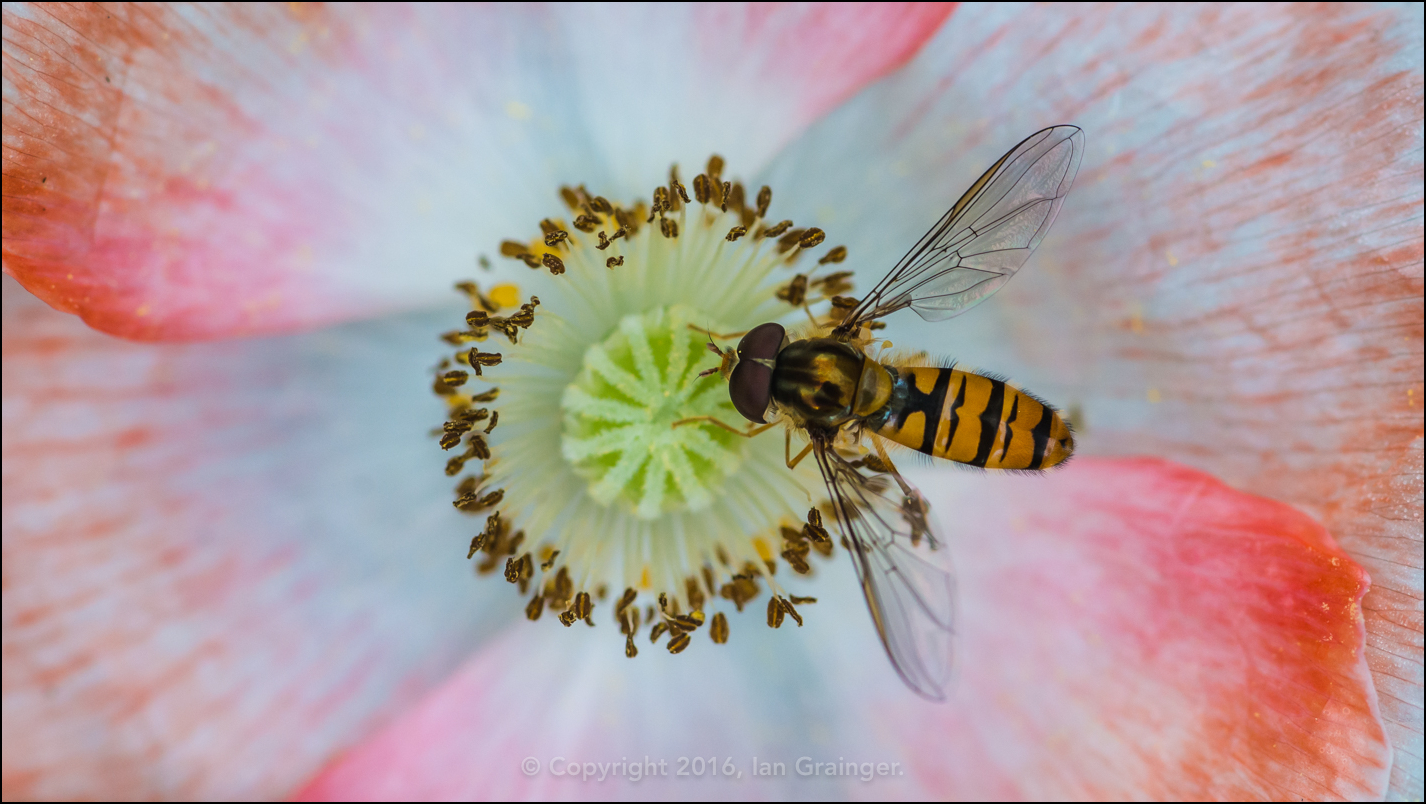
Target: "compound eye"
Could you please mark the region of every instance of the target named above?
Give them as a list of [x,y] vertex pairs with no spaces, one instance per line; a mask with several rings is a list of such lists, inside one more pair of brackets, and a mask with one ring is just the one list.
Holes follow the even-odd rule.
[[764,423],[766,411],[770,401],[773,371],[770,366],[756,361],[760,360],[775,361],[786,331],[780,324],[766,323],[751,330],[741,340],[737,349],[739,361],[729,377],[729,388],[730,398],[738,412],[753,423]]

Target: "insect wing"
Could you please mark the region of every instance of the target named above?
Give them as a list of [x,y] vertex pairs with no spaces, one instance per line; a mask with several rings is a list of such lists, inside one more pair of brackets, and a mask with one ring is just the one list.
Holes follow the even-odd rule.
[[1034,133],[992,165],[930,231],[925,234],[864,300],[840,328],[852,332],[863,323],[909,307],[927,321],[938,321],[960,314],[997,291],[1023,266],[1051,226],[1075,178],[1083,150],[1083,131],[1076,126],[1056,126]]
[[954,614],[954,590],[951,575],[911,552],[906,543],[931,535],[924,531],[924,504],[919,495],[896,503],[884,494],[885,484],[861,474],[821,439],[813,439],[814,451],[836,510],[872,619],[894,668],[911,690],[930,700],[944,700],[944,688],[951,673]]

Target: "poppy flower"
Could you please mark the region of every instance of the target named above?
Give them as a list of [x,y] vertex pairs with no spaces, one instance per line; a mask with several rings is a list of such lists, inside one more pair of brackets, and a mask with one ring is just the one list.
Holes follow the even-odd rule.
[[[4,299],[4,781],[6,797],[775,797],[1421,797],[1422,28],[1419,8],[1336,7],[552,7],[38,6],[5,7]],[[716,152],[732,177],[773,188],[774,215],[826,231],[863,291],[998,156],[1028,132],[1067,121],[1087,131],[1076,189],[1022,278],[952,324],[889,319],[895,341],[1006,374],[1063,405],[1079,428],[1077,460],[1044,477],[978,475],[929,464],[908,469],[946,533],[958,580],[957,671],[942,705],[911,696],[887,665],[844,557],[818,560],[800,630],[728,611],[725,638],[628,656],[608,599],[595,605],[597,627],[525,620],[526,604],[501,579],[475,579],[464,552],[480,525],[453,507],[449,459],[428,432],[451,408],[430,394],[439,337],[468,313],[450,302],[452,282],[531,287],[541,220],[565,214],[561,185],[635,204],[677,164],[693,174]],[[757,457],[710,461],[680,501],[600,485],[613,471],[576,450],[528,455],[560,470],[544,492],[647,521],[739,504],[756,492],[791,501],[796,474],[747,474]],[[672,295],[646,306],[621,293],[594,324],[541,302],[526,343],[617,357],[721,293],[762,294],[793,272],[723,289],[674,259],[655,277]],[[581,374],[555,399],[519,382],[526,406],[548,405],[572,433],[599,377]],[[608,523],[528,513],[570,552],[610,537]],[[530,245],[487,272],[478,261],[510,237]],[[529,463],[524,493],[538,492],[543,464]],[[733,449],[782,451],[768,436]]]

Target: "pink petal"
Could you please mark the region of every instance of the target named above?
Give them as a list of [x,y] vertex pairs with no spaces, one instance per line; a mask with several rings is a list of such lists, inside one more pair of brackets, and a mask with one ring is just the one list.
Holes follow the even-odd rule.
[[[933,500],[944,511],[957,511],[956,557],[965,597],[963,671],[958,702],[903,733],[908,755],[933,788],[960,797],[1151,799],[1366,798],[1382,795],[1391,761],[1364,655],[1360,601],[1369,581],[1320,525],[1288,506],[1240,493],[1202,473],[1162,461],[1088,459],[1048,478],[1004,478],[958,483],[953,493]],[[902,707],[886,713],[889,720],[916,711]]]
[[1086,130],[1087,147],[1080,176],[1051,234],[1020,276],[995,299],[946,327],[923,325],[912,315],[892,320],[886,333],[985,369],[1002,371],[1075,414],[1084,453],[1161,455],[1204,469],[1247,491],[1284,501],[1316,517],[1374,580],[1363,605],[1369,635],[1367,651],[1394,749],[1393,796],[1422,797],[1422,433],[1423,367],[1422,192],[1423,50],[1420,6],[1154,6],[1085,8],[1043,5],[1019,9],[967,8],[905,69],[820,122],[772,172],[785,197],[807,199],[798,220],[817,219],[835,239],[847,231],[852,260],[863,260],[865,284],[925,229],[988,164],[1025,134],[1050,123],[1074,122]]
[[714,149],[751,171],[829,107],[907,60],[951,12],[948,5],[684,8],[256,5],[184,6],[5,6],[4,269],[47,302],[107,332],[145,340],[189,340],[288,330],[432,302],[507,237],[547,215],[559,184],[586,181],[610,191],[645,190],[677,159],[704,160]]
[[[1367,797],[1384,791],[1390,758],[1365,660],[1359,602],[1369,582],[1319,525],[1286,505],[1244,495],[1199,472],[1157,460],[1086,460],[1043,478],[918,472],[950,534],[960,581],[959,673],[947,704],[931,705],[905,691],[883,658],[843,557],[816,585],[804,630],[770,632],[752,618],[733,618],[734,640],[724,649],[699,640],[679,658],[650,647],[632,662],[598,629],[539,635],[545,624],[516,626],[408,713],[324,772],[302,794],[302,798],[580,798],[840,796],[937,799]],[[551,774],[550,760],[614,762],[645,757],[669,761],[670,775],[631,783],[623,777],[589,781]],[[794,763],[804,754],[822,762],[897,763],[909,773],[870,780],[797,776]],[[732,756],[742,779],[676,777],[678,756]],[[752,756],[785,763],[785,778],[752,778],[748,771]],[[520,769],[525,756],[541,761],[540,772],[528,776]]]
[[4,284],[3,514],[4,798],[11,799],[271,798],[283,794],[341,749],[441,678],[492,628],[518,615],[518,604],[500,584],[476,581],[463,559],[472,524],[452,510],[439,452],[423,431],[442,411],[425,390],[432,329],[428,322],[390,321],[283,339],[185,346],[140,345],[113,339],[43,305],[6,277]]

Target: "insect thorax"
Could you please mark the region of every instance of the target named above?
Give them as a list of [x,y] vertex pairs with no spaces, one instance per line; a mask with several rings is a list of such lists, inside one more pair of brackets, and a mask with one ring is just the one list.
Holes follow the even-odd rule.
[[865,360],[861,351],[852,345],[829,338],[814,338],[791,343],[778,353],[772,391],[773,399],[781,410],[797,421],[835,427],[852,418],[857,388]]

